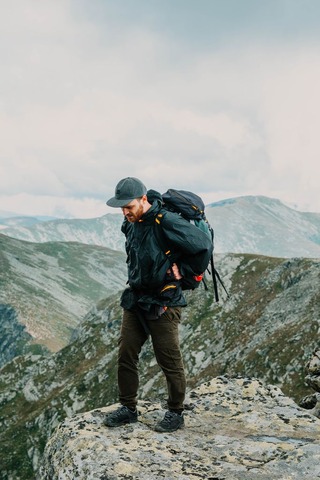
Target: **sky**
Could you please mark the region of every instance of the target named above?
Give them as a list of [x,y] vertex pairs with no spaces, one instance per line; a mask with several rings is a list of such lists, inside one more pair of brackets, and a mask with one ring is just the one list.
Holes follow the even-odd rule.
[[300,210],[320,212],[319,180],[320,176],[320,0],[122,0],[0,0],[0,212],[12,212],[24,215],[48,215],[63,218],[92,218],[116,211],[104,204],[114,193],[116,182],[127,176],[138,177],[150,188],[163,192],[170,188],[193,190],[207,203],[244,195],[263,195],[278,199]]

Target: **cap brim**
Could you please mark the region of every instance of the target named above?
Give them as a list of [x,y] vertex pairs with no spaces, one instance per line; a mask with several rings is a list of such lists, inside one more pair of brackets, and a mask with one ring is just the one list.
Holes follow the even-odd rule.
[[114,197],[111,197],[106,203],[108,206],[118,208],[124,207],[134,200],[134,198],[124,199],[121,200]]

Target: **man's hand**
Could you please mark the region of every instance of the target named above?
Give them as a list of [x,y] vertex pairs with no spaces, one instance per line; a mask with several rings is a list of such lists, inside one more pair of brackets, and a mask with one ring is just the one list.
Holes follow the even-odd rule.
[[178,264],[173,263],[172,268],[171,266],[171,270],[176,281],[177,280],[181,280],[182,278],[182,276],[177,265]]

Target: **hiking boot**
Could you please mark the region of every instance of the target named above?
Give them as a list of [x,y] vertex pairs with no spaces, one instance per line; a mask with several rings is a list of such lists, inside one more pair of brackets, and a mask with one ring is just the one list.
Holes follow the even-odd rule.
[[165,414],[164,418],[155,426],[155,431],[160,432],[172,432],[184,427],[184,419],[183,415],[172,411],[167,411]]
[[112,412],[109,414],[107,414],[103,422],[106,426],[111,427],[115,427],[120,426],[125,424],[134,423],[138,421],[138,415],[137,410],[133,411],[128,408],[127,406],[121,406],[116,410]]

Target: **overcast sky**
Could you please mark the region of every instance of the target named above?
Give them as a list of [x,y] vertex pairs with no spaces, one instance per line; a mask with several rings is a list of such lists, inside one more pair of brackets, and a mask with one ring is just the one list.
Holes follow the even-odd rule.
[[0,210],[32,215],[46,214],[61,217],[96,217],[111,211],[104,202],[113,195],[115,184],[125,176],[140,177],[147,186],[162,192],[171,187],[192,190],[203,196],[206,203],[242,195],[266,195],[294,205],[301,210],[320,212],[319,178],[320,170],[320,0],[0,0]]

